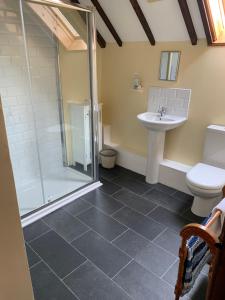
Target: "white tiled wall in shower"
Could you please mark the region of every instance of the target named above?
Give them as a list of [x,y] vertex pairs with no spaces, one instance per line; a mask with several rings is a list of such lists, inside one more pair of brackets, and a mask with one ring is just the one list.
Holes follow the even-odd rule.
[[175,115],[184,117],[188,117],[189,106],[191,95],[191,90],[189,89],[166,88],[155,87],[151,87],[149,92],[148,105],[148,111],[151,112],[158,112],[159,108],[159,107],[163,106],[166,107],[166,113],[170,115]]
[[[0,19],[0,92],[3,106],[11,158],[12,162],[16,185],[24,185],[35,180],[40,176],[40,172],[37,153],[39,147],[43,176],[48,176],[49,173],[57,172],[63,166],[61,136],[59,123],[59,109],[58,105],[59,95],[57,83],[57,50],[55,40],[46,29],[39,25],[40,23],[29,9],[25,12],[25,18],[26,36],[28,46],[32,85],[32,91],[30,95],[22,32],[20,15],[18,5],[19,1],[9,0],[4,8],[4,1],[0,3],[1,12]],[[37,141],[35,133],[37,133]]]

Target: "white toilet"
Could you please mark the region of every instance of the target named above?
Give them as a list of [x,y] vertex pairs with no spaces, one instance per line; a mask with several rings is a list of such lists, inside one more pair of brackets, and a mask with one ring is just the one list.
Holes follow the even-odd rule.
[[202,217],[206,217],[210,213],[214,206],[218,204],[222,197],[222,190],[225,185],[225,126],[211,125],[207,127],[206,132],[203,155],[203,159],[202,163],[198,163],[188,172],[186,176],[186,180],[188,187],[194,196],[194,201],[191,209],[193,213],[197,215]]

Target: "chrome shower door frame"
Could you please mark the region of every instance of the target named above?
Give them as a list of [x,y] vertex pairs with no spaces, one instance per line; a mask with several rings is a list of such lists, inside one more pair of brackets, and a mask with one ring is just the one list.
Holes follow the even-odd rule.
[[[42,5],[53,6],[57,8],[65,8],[88,13],[87,14],[88,47],[89,73],[89,89],[90,93],[91,121],[92,165],[92,182],[79,189],[72,192],[62,197],[44,205],[23,216],[22,217],[22,222],[25,226],[42,217],[50,212],[55,210],[62,206],[71,202],[76,198],[76,193],[78,194],[82,192],[82,189],[92,189],[92,185],[97,187],[99,178],[98,166],[99,162],[99,158],[98,151],[99,147],[98,134],[98,113],[97,80],[96,52],[96,39],[95,14],[94,10],[90,7],[86,7],[76,4],[72,4],[65,0],[21,0],[27,3],[33,3]],[[64,126],[64,119],[62,115],[60,119],[62,129]],[[62,99],[61,88],[59,85],[61,101],[61,107],[62,105]],[[59,114],[63,114],[62,109]],[[75,196],[72,201],[73,194]],[[62,146],[65,147],[65,146],[62,142]],[[59,76],[60,79],[60,73]]]

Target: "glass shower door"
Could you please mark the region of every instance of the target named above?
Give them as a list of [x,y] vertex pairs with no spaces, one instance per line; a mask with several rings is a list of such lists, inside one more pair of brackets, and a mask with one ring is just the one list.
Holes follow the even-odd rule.
[[43,186],[39,164],[39,156],[33,110],[30,91],[27,84],[29,81],[29,76],[27,68],[26,56],[20,7],[20,2],[13,0],[0,0],[0,91],[4,114],[10,153],[15,181],[19,206],[21,215],[25,214],[37,207],[39,207],[45,203],[43,192]]
[[[69,5],[57,6],[46,5],[46,1],[0,0],[0,7],[2,11],[0,16],[1,24],[0,33],[2,37],[0,47],[0,71],[2,75],[0,81],[0,90],[3,101],[10,152],[21,215],[25,215],[53,201],[60,199],[94,181],[96,170],[94,155],[93,114],[93,104],[90,93],[92,85],[90,78],[90,59],[87,11],[71,9]],[[10,43],[5,45],[3,41]]]

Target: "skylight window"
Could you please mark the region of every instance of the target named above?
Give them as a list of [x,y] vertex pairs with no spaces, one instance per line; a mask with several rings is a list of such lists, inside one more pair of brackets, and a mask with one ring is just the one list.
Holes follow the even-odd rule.
[[47,6],[32,3],[28,3],[29,7],[40,17],[45,24],[58,39],[64,46],[67,50],[71,51],[76,50],[87,50],[87,45],[84,40],[83,40],[75,29],[66,18],[60,11],[58,8]]
[[216,44],[220,45],[221,44],[225,44],[225,0],[205,0],[206,12],[208,19],[209,27],[211,35],[212,40],[212,44]]

